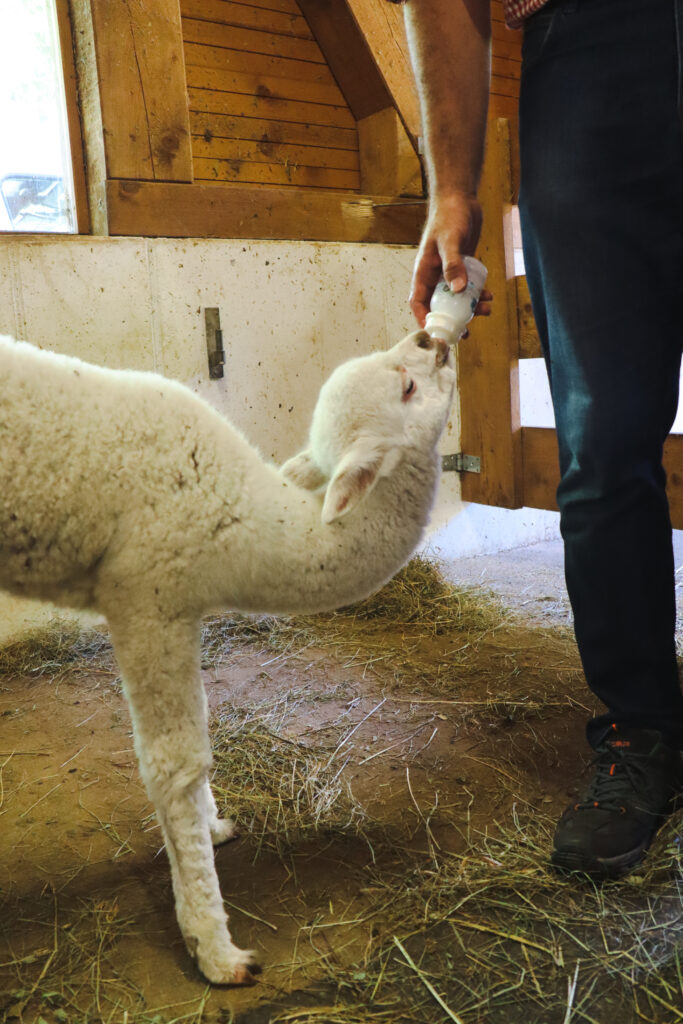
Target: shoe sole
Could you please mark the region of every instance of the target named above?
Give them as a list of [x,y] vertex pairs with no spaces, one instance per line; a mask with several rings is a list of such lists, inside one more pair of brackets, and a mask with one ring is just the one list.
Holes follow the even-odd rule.
[[649,841],[625,853],[611,858],[597,858],[587,863],[580,855],[568,852],[554,851],[551,856],[551,865],[560,872],[573,873],[580,873],[595,878],[603,879],[618,878],[628,873],[643,860],[650,844]]
[[[661,826],[669,815],[683,807],[683,791],[679,789],[673,795],[664,811],[658,817],[658,821],[651,835],[642,843],[623,854],[610,858],[597,858],[588,862],[584,861],[580,854],[553,850],[550,859],[551,866],[561,873],[580,873],[596,879],[615,879],[626,875],[642,861]],[[683,785],[683,778],[679,786]]]

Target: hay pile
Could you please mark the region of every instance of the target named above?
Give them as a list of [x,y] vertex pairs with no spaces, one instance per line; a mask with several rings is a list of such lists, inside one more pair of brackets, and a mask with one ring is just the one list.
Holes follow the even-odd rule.
[[55,619],[52,623],[24,634],[18,639],[0,647],[0,677],[21,678],[36,678],[48,676],[57,681],[68,675],[90,675],[100,670],[110,672],[114,669],[115,663],[108,634],[105,630],[85,627],[74,621]]
[[296,844],[324,831],[345,834],[361,834],[366,816],[342,776],[349,759],[343,751],[329,745],[314,745],[291,738],[291,726],[301,704],[316,697],[304,692],[287,694],[244,709],[225,703],[214,717],[212,724],[214,767],[212,785],[219,807],[223,807],[259,849],[265,846],[284,854]]

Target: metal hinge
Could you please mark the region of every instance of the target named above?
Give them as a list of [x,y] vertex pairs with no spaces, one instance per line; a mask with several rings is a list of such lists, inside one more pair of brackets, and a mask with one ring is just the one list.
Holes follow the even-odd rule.
[[210,379],[221,379],[224,375],[225,351],[224,353],[222,331],[220,327],[220,316],[218,308],[205,308],[205,328],[207,344],[207,351]]
[[481,473],[481,458],[478,456],[469,455],[462,453],[454,453],[456,454],[444,455],[442,458],[442,467],[443,471],[469,472],[478,474]]

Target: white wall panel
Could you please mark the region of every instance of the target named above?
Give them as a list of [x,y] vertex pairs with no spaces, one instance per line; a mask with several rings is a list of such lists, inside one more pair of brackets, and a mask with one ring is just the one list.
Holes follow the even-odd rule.
[[17,329],[22,338],[38,346],[72,355],[113,368],[133,367],[148,370],[155,369],[152,341],[151,302],[146,243],[143,239],[118,240],[82,238],[56,239],[49,237],[19,243],[16,239],[5,244],[12,248],[21,300],[21,320]]

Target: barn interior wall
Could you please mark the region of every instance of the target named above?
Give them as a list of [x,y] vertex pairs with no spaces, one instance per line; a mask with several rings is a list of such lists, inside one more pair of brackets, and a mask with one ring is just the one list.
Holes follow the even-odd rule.
[[[0,240],[0,332],[116,369],[124,367],[155,371],[183,381],[227,415],[268,458],[281,462],[305,444],[309,420],[321,383],[341,360],[392,344],[415,327],[407,302],[414,249],[410,247],[332,243],[189,239],[41,238]],[[542,539],[555,531],[555,514],[526,510],[512,511],[462,503],[458,474],[446,473],[443,478],[428,543],[450,557],[500,550]],[[204,307],[219,307],[226,353],[224,379],[209,381],[204,330]],[[52,609],[0,596],[0,640],[51,615]],[[443,453],[458,451],[458,420],[456,407],[442,445]]]

